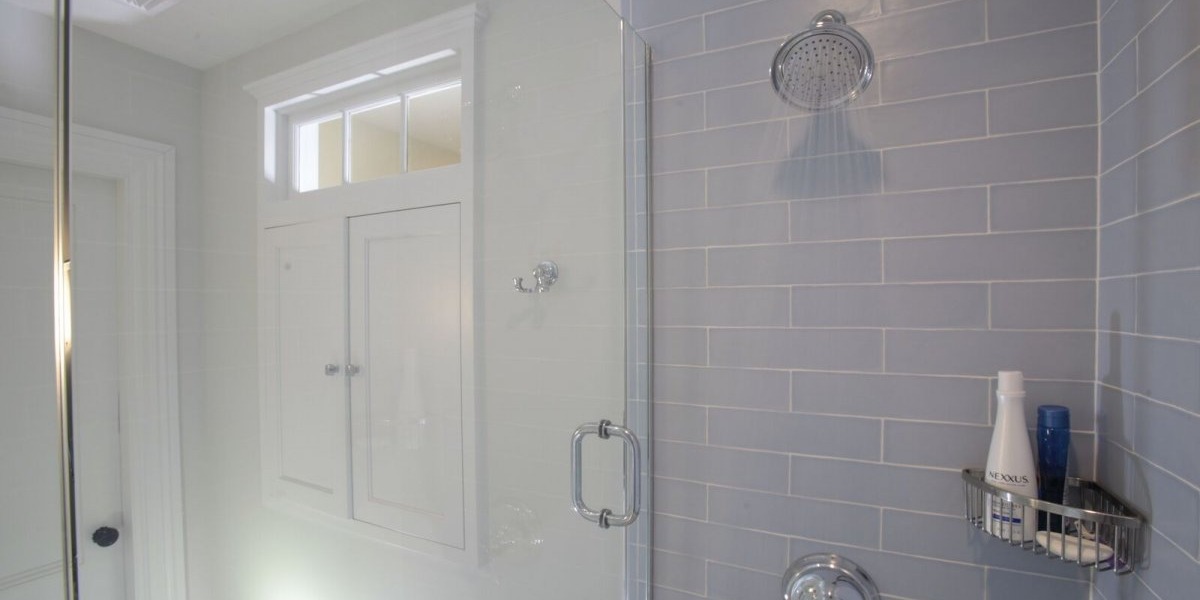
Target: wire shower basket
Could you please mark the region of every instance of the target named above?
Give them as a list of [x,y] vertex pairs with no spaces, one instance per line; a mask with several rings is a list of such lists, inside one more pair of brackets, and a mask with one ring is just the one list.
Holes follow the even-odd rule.
[[[1134,571],[1139,555],[1141,530],[1144,518],[1118,498],[1093,482],[1072,478],[1067,479],[1064,503],[1060,504],[1028,497],[1003,490],[988,483],[981,469],[964,469],[961,476],[964,483],[967,520],[977,528],[1012,545],[1038,554],[1102,571],[1124,574]],[[1014,518],[1026,522],[1032,520],[1040,524],[1035,539],[1024,539],[1023,526],[1013,523]]]

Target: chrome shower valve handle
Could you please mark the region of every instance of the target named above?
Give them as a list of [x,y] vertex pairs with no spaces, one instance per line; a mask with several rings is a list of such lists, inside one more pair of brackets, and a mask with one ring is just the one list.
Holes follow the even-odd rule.
[[552,261],[544,261],[539,263],[532,273],[536,285],[532,288],[526,288],[524,285],[524,278],[520,277],[513,278],[513,286],[516,291],[527,294],[547,292],[552,285],[558,280],[559,273],[557,264]]

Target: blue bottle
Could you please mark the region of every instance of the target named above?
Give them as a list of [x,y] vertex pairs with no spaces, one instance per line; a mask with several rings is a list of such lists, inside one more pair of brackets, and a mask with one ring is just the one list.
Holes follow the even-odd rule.
[[[1041,405],[1037,411],[1037,428],[1036,433],[1038,454],[1037,465],[1039,483],[1038,492],[1039,499],[1061,504],[1064,500],[1070,438],[1070,416],[1068,407],[1055,405]],[[1061,531],[1061,517],[1042,513],[1039,517],[1039,530]]]

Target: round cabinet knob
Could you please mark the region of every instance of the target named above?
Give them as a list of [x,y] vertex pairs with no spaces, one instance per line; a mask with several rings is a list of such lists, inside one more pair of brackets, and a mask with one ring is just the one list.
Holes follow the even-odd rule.
[[92,541],[100,547],[109,547],[116,543],[120,537],[120,533],[117,529],[105,526],[102,526],[94,531],[92,535]]

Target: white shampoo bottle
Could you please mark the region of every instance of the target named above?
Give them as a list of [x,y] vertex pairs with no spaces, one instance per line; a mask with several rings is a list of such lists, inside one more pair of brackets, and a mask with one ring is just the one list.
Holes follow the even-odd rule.
[[[985,475],[987,482],[996,487],[1031,498],[1037,498],[1036,470],[1024,412],[1024,401],[1023,374],[1018,371],[1001,371],[998,376],[997,409],[993,434],[987,460]],[[1036,511],[1004,502],[999,497],[987,496],[991,514],[987,531],[995,536],[1016,542],[1034,541],[1037,525]]]

